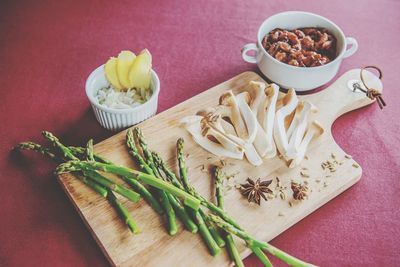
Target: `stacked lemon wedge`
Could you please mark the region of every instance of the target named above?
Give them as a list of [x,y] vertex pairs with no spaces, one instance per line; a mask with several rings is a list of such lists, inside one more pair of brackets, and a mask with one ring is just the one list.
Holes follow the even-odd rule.
[[105,74],[107,79],[116,90],[121,91],[125,91],[132,88],[146,90],[150,88],[151,73],[152,61],[152,57],[150,53],[147,49],[143,49],[137,57],[133,52],[127,50],[119,52],[118,58],[112,57],[106,62],[105,67]]

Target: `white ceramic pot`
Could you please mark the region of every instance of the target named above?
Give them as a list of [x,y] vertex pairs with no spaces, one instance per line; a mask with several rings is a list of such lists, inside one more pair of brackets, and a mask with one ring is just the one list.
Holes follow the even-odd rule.
[[[313,89],[325,84],[331,80],[337,73],[339,69],[342,60],[354,54],[358,48],[358,43],[354,38],[346,37],[341,29],[334,23],[326,18],[312,13],[297,11],[291,11],[276,14],[270,17],[263,22],[258,30],[257,39],[257,44],[251,43],[244,46],[242,50],[242,56],[245,61],[249,63],[253,63],[257,64],[262,73],[269,79],[284,88],[294,88],[298,91],[305,91]],[[262,46],[262,39],[273,29],[278,28],[291,30],[303,27],[322,27],[327,29],[336,37],[337,43],[337,57],[332,61],[325,65],[314,67],[299,67],[293,66],[280,62],[270,55]],[[255,51],[256,55],[252,56],[248,55],[248,51]]]
[[115,131],[131,126],[151,117],[156,113],[158,104],[158,97],[160,90],[160,81],[155,71],[151,70],[151,84],[152,94],[149,100],[142,104],[133,108],[121,109],[110,108],[100,104],[95,96],[97,91],[98,90],[109,85],[108,81],[106,79],[104,71],[104,66],[103,64],[91,73],[86,81],[86,93],[90,102],[96,118],[104,128]]

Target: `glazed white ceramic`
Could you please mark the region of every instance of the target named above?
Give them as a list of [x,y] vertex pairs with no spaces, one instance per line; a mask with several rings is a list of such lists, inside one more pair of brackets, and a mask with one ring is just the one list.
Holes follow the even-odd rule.
[[[354,38],[345,36],[342,30],[334,23],[328,19],[312,13],[297,11],[288,11],[271,16],[262,23],[258,31],[257,38],[257,44],[251,43],[244,46],[242,50],[242,57],[246,62],[257,64],[262,73],[269,79],[284,88],[293,88],[297,91],[305,91],[314,89],[327,83],[337,74],[342,60],[354,54],[358,48],[358,43]],[[322,27],[327,29],[337,38],[337,57],[331,62],[325,65],[314,67],[299,67],[293,66],[280,62],[273,57],[263,48],[261,43],[264,36],[274,29],[279,28],[292,30],[303,27]],[[247,54],[251,51],[255,51],[255,57]]]
[[151,83],[152,95],[149,100],[142,104],[133,108],[121,109],[110,108],[100,104],[95,96],[96,92],[109,84],[105,76],[104,69],[104,65],[101,65],[91,73],[86,81],[86,93],[90,102],[96,118],[104,128],[115,131],[131,126],[151,117],[156,113],[158,104],[158,97],[160,89],[160,81],[155,71],[151,70]]

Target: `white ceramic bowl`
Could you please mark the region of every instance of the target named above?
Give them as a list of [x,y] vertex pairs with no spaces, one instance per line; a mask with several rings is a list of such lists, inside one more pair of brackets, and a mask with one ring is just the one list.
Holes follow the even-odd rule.
[[[342,59],[346,58],[354,54],[358,48],[358,43],[354,38],[346,37],[341,29],[334,23],[326,18],[312,13],[297,11],[291,11],[276,14],[270,17],[263,22],[258,31],[257,38],[257,44],[251,43],[244,46],[242,50],[242,56],[245,61],[249,63],[253,63],[257,64],[262,73],[269,79],[284,88],[293,88],[297,91],[304,91],[313,89],[323,85],[330,81],[338,72]],[[262,46],[262,40],[265,35],[275,28],[289,29],[290,30],[303,27],[322,27],[327,29],[337,38],[337,57],[332,61],[325,65],[314,67],[299,67],[288,65],[277,60],[268,53]],[[256,52],[256,56],[251,56],[246,53],[252,50]],[[347,50],[348,44],[352,46]]]
[[131,126],[149,118],[156,113],[158,104],[158,97],[160,89],[160,81],[155,71],[151,70],[151,88],[153,92],[149,100],[142,104],[133,108],[121,109],[110,108],[99,104],[98,100],[95,96],[96,92],[109,84],[105,76],[104,69],[104,65],[101,65],[90,74],[86,81],[86,93],[90,102],[96,118],[104,128],[115,131]]

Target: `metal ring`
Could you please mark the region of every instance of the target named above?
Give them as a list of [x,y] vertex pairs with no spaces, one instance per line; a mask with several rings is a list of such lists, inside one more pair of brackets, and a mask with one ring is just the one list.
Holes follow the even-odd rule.
[[364,79],[363,75],[363,71],[367,69],[374,69],[379,72],[379,77],[377,77],[381,80],[383,76],[381,69],[375,66],[371,65],[370,66],[366,66],[362,68],[361,67],[360,78],[363,84],[367,90],[371,90],[372,89],[368,87]]

